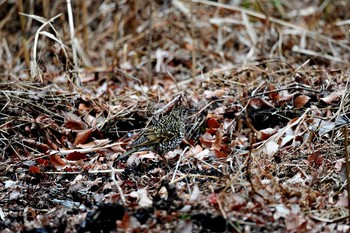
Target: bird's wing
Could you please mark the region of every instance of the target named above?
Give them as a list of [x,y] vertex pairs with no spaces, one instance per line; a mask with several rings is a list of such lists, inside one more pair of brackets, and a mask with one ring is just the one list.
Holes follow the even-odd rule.
[[140,148],[143,147],[151,147],[160,143],[164,141],[167,141],[172,140],[176,137],[176,133],[169,131],[165,131],[160,129],[150,128],[142,135],[142,136],[133,143],[133,146]]

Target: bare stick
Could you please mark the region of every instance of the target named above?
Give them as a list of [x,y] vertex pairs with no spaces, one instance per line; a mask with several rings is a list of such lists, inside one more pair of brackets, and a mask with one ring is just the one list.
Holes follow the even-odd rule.
[[149,36],[148,53],[148,73],[149,71],[148,78],[148,87],[152,86],[151,85],[152,79],[152,33],[153,35],[152,27],[153,21],[152,23],[153,14],[153,10],[152,6],[153,1],[151,0],[149,4]]
[[75,79],[75,83],[78,88],[79,86],[80,88],[81,84],[78,73],[79,68],[78,64],[77,53],[75,43],[75,36],[74,23],[72,10],[71,5],[71,1],[69,0],[67,0],[67,7],[68,15],[69,25],[71,40],[73,57],[74,69]]
[[349,146],[348,139],[348,133],[347,128],[345,125],[343,129],[344,129],[345,145],[345,153],[346,171],[347,179],[348,197],[348,201],[349,219],[349,223],[350,221],[350,188],[350,168],[349,159],[348,144]]
[[191,0],[190,4],[191,20],[191,27],[192,51],[192,74],[193,84],[196,85],[196,48],[195,37],[195,33],[194,26],[195,28],[193,13],[193,4],[194,4]]

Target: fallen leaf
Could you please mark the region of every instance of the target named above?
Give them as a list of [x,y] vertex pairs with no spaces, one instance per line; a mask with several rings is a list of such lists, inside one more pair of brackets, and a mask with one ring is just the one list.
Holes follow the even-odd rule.
[[273,140],[272,140],[268,142],[264,145],[264,150],[263,148],[264,153],[268,155],[268,156],[272,156],[276,154],[279,148],[279,147],[278,143]]
[[138,203],[140,207],[150,207],[152,205],[153,201],[148,197],[148,193],[146,189],[139,189],[139,190],[131,192],[129,195],[130,197],[135,198],[137,199],[137,203]]
[[71,113],[64,113],[64,124],[66,128],[73,130],[82,130],[86,128],[86,124],[76,115]]
[[202,137],[199,138],[201,139],[199,139],[202,145],[206,146],[207,147],[211,147],[213,142],[214,142],[214,138],[209,132],[205,132]]
[[302,108],[308,103],[311,98],[305,95],[300,95],[296,97],[294,101],[294,107],[297,108]]
[[328,104],[332,104],[330,103],[340,100],[341,96],[344,95],[345,91],[346,90],[338,90],[340,91],[336,91],[329,94],[328,96],[321,98],[320,99],[324,102]]
[[63,168],[66,164],[66,162],[58,155],[51,155],[50,158],[50,160],[54,167],[58,170],[64,169]]
[[41,169],[37,166],[30,166],[28,169],[29,173],[37,174],[41,172]]
[[39,164],[45,166],[49,165],[49,160],[40,158],[36,160],[38,163]]
[[213,128],[216,129],[220,128],[220,123],[214,118],[208,118],[207,120],[207,124],[209,128]]
[[23,138],[22,141],[31,146],[36,148],[42,152],[46,152],[49,148],[49,146],[48,145],[41,142],[37,141],[33,139],[29,139]]
[[215,135],[215,139],[212,145],[212,148],[215,149],[220,150],[220,149],[222,145],[222,139],[223,135],[221,131],[222,130],[218,130]]
[[276,90],[275,86],[271,84],[269,84],[269,91],[273,91],[274,92],[271,92],[268,94],[270,98],[274,101],[278,101],[280,95],[278,95],[280,94],[276,91],[273,90]]
[[308,162],[313,164],[318,167],[322,165],[323,163],[323,159],[321,155],[317,153],[312,153],[308,158]]
[[84,144],[88,139],[93,131],[93,129],[89,129],[85,130],[81,132],[77,133],[76,139],[75,140],[73,144],[73,145]]
[[75,151],[76,152],[73,152],[67,155],[66,159],[69,160],[73,161],[77,161],[86,159],[86,154]]
[[253,98],[251,99],[250,99],[248,104],[255,109],[264,109],[275,108],[275,106],[269,102],[261,98]]
[[227,154],[223,152],[218,149],[213,149],[214,152],[216,157],[219,158],[225,158],[229,156]]

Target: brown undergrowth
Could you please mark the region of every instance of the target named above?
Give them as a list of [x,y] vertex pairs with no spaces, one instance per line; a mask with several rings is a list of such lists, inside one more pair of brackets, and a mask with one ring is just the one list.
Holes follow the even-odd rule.
[[[349,122],[348,65],[350,47],[346,27],[349,12],[343,9],[345,1],[317,5],[309,4],[306,12],[300,2],[270,1],[246,2],[236,5],[204,1],[156,1],[151,3],[134,1],[108,2],[74,2],[72,8],[75,20],[76,42],[70,44],[69,27],[66,5],[56,3],[49,7],[43,2],[26,3],[22,5],[10,2],[0,3],[7,12],[1,11],[1,34],[5,38],[1,47],[0,120],[0,228],[5,232],[41,230],[45,232],[125,232],[334,232],[347,232],[349,228],[349,216],[344,134]],[[177,104],[192,110],[188,122],[185,139],[177,149],[160,156],[152,152],[137,152],[122,160],[117,159],[143,131],[172,109]],[[49,23],[38,14],[50,19],[57,17]],[[26,55],[30,54],[31,63],[27,64]],[[25,14],[16,15],[22,7]]]

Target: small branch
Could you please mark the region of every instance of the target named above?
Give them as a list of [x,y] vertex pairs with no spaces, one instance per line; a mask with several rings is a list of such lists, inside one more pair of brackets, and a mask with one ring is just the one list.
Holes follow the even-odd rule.
[[194,4],[191,0],[190,4],[190,8],[191,18],[190,17],[191,23],[191,30],[192,48],[192,69],[191,67],[192,73],[192,80],[194,85],[196,85],[196,48],[195,33],[194,26],[195,28],[193,13],[193,4]]
[[116,186],[118,191],[119,192],[122,203],[126,206],[127,204],[126,199],[124,195],[123,191],[119,184],[115,178],[115,175],[116,169],[114,169],[111,165],[110,169],[111,167],[111,178]]
[[343,129],[344,131],[344,135],[345,139],[344,143],[345,149],[345,155],[346,169],[347,181],[348,201],[349,219],[349,224],[350,222],[350,172],[349,155],[348,148],[349,144],[348,139],[348,133],[347,128],[345,125]]
[[187,146],[180,155],[180,156],[177,162],[173,176],[170,183],[174,183],[173,182],[175,179],[179,166],[182,160],[182,158],[185,153],[189,148],[188,146]]
[[67,0],[67,7],[68,15],[69,25],[71,40],[74,67],[75,81],[76,86],[79,87],[81,86],[81,81],[80,81],[78,73],[79,69],[78,63],[77,54],[75,43],[75,36],[74,23],[72,9],[71,4],[71,0]]
[[152,28],[153,20],[152,21],[153,15],[153,9],[152,4],[153,6],[153,1],[151,0],[149,4],[149,36],[148,53],[148,87],[150,87],[152,82],[152,40],[153,32]]

